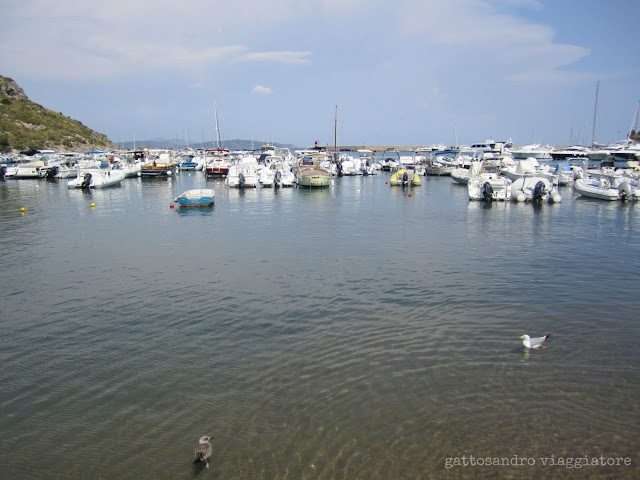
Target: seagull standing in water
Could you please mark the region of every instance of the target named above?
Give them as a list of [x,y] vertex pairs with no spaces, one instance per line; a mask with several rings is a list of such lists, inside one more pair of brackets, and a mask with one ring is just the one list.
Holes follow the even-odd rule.
[[518,338],[522,339],[524,347],[528,349],[537,349],[543,346],[544,341],[548,339],[551,336],[548,334],[542,337],[531,338],[526,334],[523,335]]
[[193,463],[205,462],[207,468],[209,468],[208,458],[212,455],[212,447],[209,441],[213,437],[207,436],[200,437],[198,446],[195,448],[195,452],[194,459]]

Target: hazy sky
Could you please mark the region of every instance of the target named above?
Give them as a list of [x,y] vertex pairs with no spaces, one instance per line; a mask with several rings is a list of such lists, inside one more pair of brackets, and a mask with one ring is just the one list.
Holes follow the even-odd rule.
[[3,21],[0,31],[0,74],[14,79],[35,102],[76,119],[114,141],[188,137],[196,145],[213,137],[215,99],[222,139],[249,139],[309,146],[317,139],[323,144],[333,144],[335,110],[338,105],[338,142],[342,144],[449,144],[509,138],[518,143],[591,143],[596,85],[600,80],[596,140],[607,144],[625,137],[632,125],[640,97],[640,0],[355,0],[117,0],[0,0]]

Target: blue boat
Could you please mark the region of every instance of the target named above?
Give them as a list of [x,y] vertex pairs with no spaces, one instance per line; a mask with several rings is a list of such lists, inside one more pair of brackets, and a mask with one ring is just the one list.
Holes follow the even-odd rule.
[[184,192],[174,200],[182,207],[208,207],[213,205],[215,193],[213,189],[194,189]]

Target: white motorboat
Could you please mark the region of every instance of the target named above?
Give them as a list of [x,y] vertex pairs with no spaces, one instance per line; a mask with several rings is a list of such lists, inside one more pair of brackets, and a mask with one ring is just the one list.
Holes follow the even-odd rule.
[[479,175],[481,173],[483,164],[481,160],[475,160],[470,163],[469,168],[459,167],[452,170],[451,175],[452,180],[456,182],[462,184],[467,185],[470,178],[473,176]]
[[539,144],[531,144],[513,148],[511,150],[512,155],[515,159],[520,160],[530,158],[534,158],[537,160],[547,160],[547,161],[552,159],[551,154],[553,147],[549,146],[542,146]]
[[576,157],[587,159],[591,151],[587,148],[582,146],[573,145],[564,148],[554,149],[550,152],[550,154],[553,160],[565,160],[569,158]]
[[511,199],[511,180],[501,176],[494,172],[486,172],[470,177],[467,184],[469,200],[481,200],[490,202],[495,201],[507,201]]
[[85,169],[78,168],[76,178],[71,180],[67,183],[68,188],[80,188],[84,189],[91,188],[104,188],[119,185],[125,177],[124,171],[119,169],[89,168]]
[[257,187],[259,183],[258,178],[258,166],[257,159],[250,154],[239,161],[228,169],[225,180],[225,186],[233,188],[253,188]]
[[571,159],[567,160],[558,164],[554,173],[558,178],[558,186],[565,186],[573,183],[575,179],[574,171],[571,167],[570,163]]
[[504,162],[503,160],[500,170],[501,175],[506,177],[513,181],[526,176],[531,176],[533,175],[547,178],[550,182],[556,185],[558,184],[558,178],[555,173],[555,169],[548,164],[540,165],[536,158],[531,157],[523,160],[513,162]]
[[7,178],[24,179],[32,178],[33,179],[42,178],[45,167],[45,161],[33,161],[28,163],[21,163],[17,165],[13,168],[8,168],[6,174],[5,174]]
[[583,169],[576,169],[575,172],[574,190],[582,196],[590,198],[612,201],[620,200],[623,201],[640,200],[640,190],[637,184],[630,178],[618,175],[608,175],[602,174],[598,177],[591,177],[585,174]]
[[357,175],[358,171],[356,167],[356,163],[355,159],[351,156],[343,153],[338,157],[337,168],[337,176],[353,176]]
[[512,182],[511,189],[511,195],[512,199],[518,202],[543,201],[547,201],[551,203],[557,203],[561,202],[562,198],[558,191],[554,187],[552,183],[548,178],[534,175],[528,175],[519,178]]
[[204,170],[207,176],[218,177],[225,177],[233,163],[231,157],[229,150],[225,149],[210,149],[205,151],[204,164]]
[[261,186],[269,188],[272,187],[276,188],[281,187],[292,187],[295,183],[295,176],[291,170],[285,165],[279,157],[272,157],[278,159],[278,161],[272,161],[259,170],[258,175],[258,181]]
[[359,156],[356,163],[357,174],[370,175],[377,174],[377,170],[381,167],[374,161],[373,155],[373,151],[368,149],[359,149],[358,152]]

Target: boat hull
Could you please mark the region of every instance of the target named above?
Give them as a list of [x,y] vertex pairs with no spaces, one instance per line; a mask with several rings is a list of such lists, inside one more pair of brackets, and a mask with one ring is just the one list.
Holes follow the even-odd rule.
[[164,177],[171,176],[175,173],[176,169],[176,165],[167,165],[169,166],[161,165],[142,165],[140,171],[139,175],[146,177]]
[[306,168],[299,171],[296,177],[297,185],[312,188],[320,188],[329,186],[332,178],[328,172],[315,166],[314,168]]
[[511,182],[508,178],[501,177],[495,174],[482,174],[470,178],[467,184],[469,200],[475,200],[492,202],[495,201],[510,201],[512,192],[511,187]]
[[421,185],[421,181],[420,177],[417,173],[411,172],[401,169],[394,173],[390,179],[388,183],[392,186],[403,186],[414,185],[416,186]]
[[214,203],[215,191],[212,189],[193,189],[185,192],[174,200],[180,205],[178,206],[187,208],[208,207],[212,206]]

